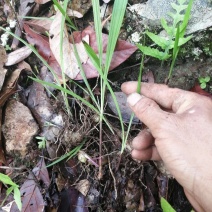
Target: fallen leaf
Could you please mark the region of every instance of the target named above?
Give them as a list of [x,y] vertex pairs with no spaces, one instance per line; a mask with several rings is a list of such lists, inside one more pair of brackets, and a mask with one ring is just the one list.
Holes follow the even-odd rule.
[[10,66],[18,63],[22,61],[28,57],[32,52],[31,48],[27,47],[29,46],[25,46],[12,52],[7,55],[7,63],[6,61],[5,66]]
[[[18,16],[18,24],[16,26],[15,33],[14,33],[17,37],[21,37],[23,26],[23,17],[28,15],[34,6],[35,4],[34,5],[34,0],[20,0]],[[12,49],[16,49],[17,48],[20,41],[14,37],[13,40],[11,47]],[[33,16],[32,13],[31,15]]]
[[69,36],[65,25],[64,28],[63,36],[62,53],[61,50],[61,40],[60,36],[61,32],[61,24],[63,15],[62,15],[60,11],[58,11],[52,24],[49,31],[50,35],[49,41],[51,50],[53,53],[57,61],[60,65],[62,67],[64,67],[64,72],[69,78],[74,79],[80,71],[76,58],[74,54],[74,50],[72,49],[70,44],[69,41]]
[[54,18],[52,17],[48,18],[50,19],[39,20],[41,19],[36,20],[38,19],[34,19],[29,21],[24,21],[24,24],[28,25],[34,28],[37,32],[44,33],[49,31],[53,20],[50,20]]
[[25,23],[24,28],[27,34],[26,35],[27,41],[31,44],[35,45],[39,54],[46,60],[49,65],[54,71],[55,73],[61,81],[62,83],[62,77],[60,65],[58,63],[51,51],[50,48],[49,42],[47,37],[40,35],[34,31],[27,25]]
[[75,188],[81,193],[85,196],[86,196],[90,188],[90,182],[86,179],[82,180],[80,180],[77,184]]
[[18,63],[18,69],[23,70],[27,70],[32,72],[31,66],[26,62],[24,61],[20,61],[22,62]]
[[38,4],[47,4],[45,3],[52,1],[50,0],[36,0],[34,1]]
[[10,96],[14,93],[16,92],[16,84],[18,80],[19,76],[21,72],[21,70],[20,69],[16,69],[16,70],[12,72],[12,73],[8,78],[6,81],[4,86],[3,87],[3,88],[0,93],[0,107],[2,107]]
[[79,12],[68,8],[67,11],[67,15],[71,17],[81,18],[84,16]]
[[48,188],[50,184],[50,181],[48,171],[46,167],[46,165],[44,159],[45,158],[41,158],[37,165],[34,167],[32,171],[36,177],[39,182],[41,180]]
[[[62,80],[61,73],[61,69],[58,61],[60,61],[59,51],[59,42],[60,44],[59,34],[57,34],[55,44],[53,44],[53,51],[56,55],[54,56],[51,52],[47,37],[40,35],[32,30],[29,26],[25,25],[24,24],[24,28],[27,33],[27,38],[28,42],[35,45],[39,53],[48,63],[53,69],[58,77]],[[80,53],[79,54],[82,64],[85,73],[87,78],[93,78],[99,76],[98,72],[93,65],[90,59],[87,59],[87,55],[84,49],[82,42],[83,39],[89,40],[89,45],[93,48],[96,53],[98,53],[98,49],[96,41],[96,37],[94,29],[92,27],[88,27],[81,32],[74,32],[73,36],[76,47]],[[82,80],[82,76],[79,72],[79,68],[73,51],[73,44],[68,44],[65,36],[65,42],[63,43],[64,47],[63,49],[65,56],[64,62],[66,73],[70,78],[77,80]],[[137,47],[133,45],[126,41],[118,40],[112,60],[110,68],[110,72],[112,70],[122,63],[132,55],[137,49]],[[107,45],[108,39],[108,35],[103,34],[103,59],[105,59]],[[72,77],[77,74],[76,78],[72,78]],[[57,61],[55,58],[57,54]],[[59,25],[57,29],[60,29]]]
[[[20,192],[21,192],[22,208],[21,212],[30,212],[30,211],[34,212],[34,211],[38,212],[42,212],[44,211],[44,207],[45,205],[44,200],[38,186],[35,181],[32,174],[31,173],[28,177],[28,178],[21,187]],[[18,211],[17,208],[16,204],[13,204],[11,210],[12,211]]]
[[1,91],[5,78],[7,71],[8,70],[3,68],[3,67],[6,61],[7,61],[7,57],[6,52],[3,46],[0,46],[0,91]]
[[[2,108],[7,100],[10,96],[11,95],[16,91],[16,84],[19,77],[21,71],[17,69],[16,69],[6,81],[4,86],[0,93],[0,130],[2,133]],[[1,163],[5,164],[6,162],[4,155],[4,153],[2,145],[2,138],[0,134],[0,163]],[[3,70],[1,74],[3,75]],[[3,61],[3,56],[2,59]]]
[[72,187],[71,187],[66,190],[63,190],[61,193],[61,202],[58,209],[58,212],[70,211],[79,212],[88,212],[88,208],[86,204],[85,198],[79,191]]
[[[122,40],[118,40],[116,46],[111,63],[110,68],[110,72],[112,70],[118,66],[131,56],[137,49],[138,48],[134,45],[126,41]],[[96,53],[98,53],[98,49],[96,41],[96,35],[94,30],[93,27],[89,26],[81,32],[74,32],[73,35],[75,43],[77,43],[81,41],[86,35],[89,35],[89,44],[93,49]],[[93,65],[90,59],[88,59],[88,61],[82,65],[87,78],[93,78],[98,76],[99,75],[97,71]],[[103,62],[105,61],[106,57],[106,51],[108,40],[108,35],[107,35],[103,33],[102,35],[103,43]],[[80,80],[83,78],[82,77],[79,73],[75,79],[76,80]]]
[[207,92],[208,91],[203,90],[200,86],[199,83],[196,83],[193,88],[190,89],[190,91],[197,93],[201,95],[202,95],[212,98],[212,94]]
[[3,46],[0,45],[0,68],[3,68],[4,65],[7,60],[7,57],[6,52]]
[[35,45],[36,48],[39,54],[47,61],[48,61],[51,55],[51,52],[48,40],[49,39],[45,36],[43,36],[37,33],[31,29],[28,25],[24,24],[24,29],[27,34],[26,35],[27,40],[30,44]]

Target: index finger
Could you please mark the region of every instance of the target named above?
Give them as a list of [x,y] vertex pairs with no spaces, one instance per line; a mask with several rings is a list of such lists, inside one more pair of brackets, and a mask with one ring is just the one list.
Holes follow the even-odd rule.
[[[142,81],[141,88],[141,94],[153,100],[159,104],[161,106],[167,109],[171,109],[176,113],[179,109],[184,103],[184,110],[187,103],[189,106],[192,101],[196,102],[195,101],[199,95],[192,92],[182,90],[175,88],[170,88],[166,85],[149,83],[143,83]],[[129,82],[126,82],[122,84],[121,88],[124,93],[128,94],[135,93],[137,89],[137,82],[133,81]]]

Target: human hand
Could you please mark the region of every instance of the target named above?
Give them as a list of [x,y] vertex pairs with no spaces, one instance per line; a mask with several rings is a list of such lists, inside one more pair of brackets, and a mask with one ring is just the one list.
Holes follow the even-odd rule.
[[212,99],[191,92],[170,88],[164,85],[142,83],[141,90],[142,95],[136,94],[137,82],[127,82],[122,85],[122,91],[129,95],[127,102],[135,114],[149,129],[141,131],[132,143],[133,150],[132,157],[141,160],[162,160],[169,171],[183,187],[187,197],[193,206],[198,211],[212,211],[211,201],[212,199],[212,116]]

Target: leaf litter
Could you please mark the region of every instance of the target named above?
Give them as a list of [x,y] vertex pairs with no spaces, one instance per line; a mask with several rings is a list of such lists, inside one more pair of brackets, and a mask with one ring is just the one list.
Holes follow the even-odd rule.
[[[98,150],[99,140],[98,133],[98,116],[74,98],[68,98],[72,113],[70,117],[66,114],[61,94],[50,87],[45,88],[40,84],[31,81],[25,77],[33,75],[38,69],[37,77],[51,83],[55,82],[53,75],[36,58],[33,54],[27,53],[21,45],[15,44],[11,47],[19,49],[8,54],[11,59],[9,64],[12,74],[4,66],[7,58],[5,51],[1,51],[0,65],[2,81],[2,90],[0,94],[0,106],[4,106],[6,102],[3,132],[6,140],[6,144],[10,143],[11,147],[8,152],[15,160],[17,156],[22,160],[30,157],[26,176],[21,187],[23,206],[23,211],[41,211],[45,208],[57,208],[57,211],[81,211],[96,210],[111,211],[160,210],[157,202],[158,196],[169,196],[167,181],[174,182],[159,175],[158,168],[147,162],[139,162],[131,159],[128,149],[121,157],[118,153],[121,145],[121,138],[115,110],[107,107],[105,112],[115,132],[113,136],[105,126],[103,135],[104,147],[102,158],[104,174],[101,182],[97,180],[99,155]],[[71,32],[65,26],[63,34],[63,51],[64,67],[67,77],[67,87],[90,102],[92,102],[86,91],[81,89],[73,83],[68,82],[69,78],[79,81],[81,87],[84,87],[80,70],[75,57],[73,48],[74,42],[79,53],[80,59],[87,78],[98,78],[89,81],[95,91],[95,97],[99,99],[98,73],[84,49],[83,41],[89,44],[98,55],[95,31],[93,26],[78,25],[82,26],[79,31]],[[60,54],[60,35],[61,15],[58,11],[53,20],[34,20],[24,21],[20,18],[20,25],[24,27],[27,41],[35,47],[40,54],[54,70],[57,76],[61,78],[62,72]],[[110,68],[110,72],[120,65],[132,55],[138,48],[134,45],[124,40],[118,40]],[[78,20],[91,8],[91,1],[74,1],[68,7],[69,15],[76,16],[76,23],[83,23],[84,20]],[[40,10],[32,12],[31,9],[38,4],[43,4],[44,8],[49,6],[48,0],[40,1],[22,1],[19,10],[19,16],[31,15],[36,14]],[[126,99],[117,87],[120,87],[119,80],[113,80],[112,84],[116,91],[115,95],[123,98],[117,98],[119,104],[125,106],[120,110],[128,123],[131,113],[126,104]],[[49,164],[70,151],[81,143],[85,137],[86,141],[79,153],[73,158],[66,159],[47,169],[45,163]],[[115,75],[125,81],[131,79],[133,72],[131,68],[127,68],[127,72],[123,71],[122,66],[119,70],[114,71],[111,76]],[[147,74],[143,76],[143,81],[154,82],[154,77],[152,71],[144,70]],[[103,62],[105,59],[108,35],[103,33]],[[44,149],[38,151],[36,136],[42,138],[45,143]],[[3,160],[5,156],[3,149],[0,145],[0,162],[6,164],[10,163],[7,157]],[[132,137],[145,126],[140,125],[132,125]],[[36,122],[33,134],[27,131]],[[15,211],[16,206],[11,201],[10,210]],[[27,139],[20,136],[23,129],[27,135]],[[108,101],[108,107],[114,103],[109,96]],[[22,156],[13,155],[14,150]],[[30,115],[29,121],[23,118]],[[17,51],[24,53],[18,56]],[[10,131],[15,134],[8,136]],[[85,159],[79,158],[80,153]],[[15,63],[20,68],[16,69]],[[15,139],[19,138],[13,142],[11,138]],[[30,167],[34,167],[31,173]],[[10,177],[14,177],[14,171]],[[178,190],[181,196],[182,191]]]

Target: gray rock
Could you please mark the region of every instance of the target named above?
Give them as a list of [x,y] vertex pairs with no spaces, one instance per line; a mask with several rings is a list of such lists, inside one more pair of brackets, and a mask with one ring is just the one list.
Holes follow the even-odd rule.
[[[175,3],[178,1],[176,0],[150,0],[145,4],[136,4],[128,8],[130,10],[138,15],[148,21],[147,24],[154,22],[156,23],[160,23],[159,20],[164,17],[167,21],[171,21],[171,17],[167,14],[174,11],[172,7],[171,8],[171,3]],[[187,34],[190,34],[200,30],[202,30],[212,26],[212,2],[209,0],[194,0],[193,7],[192,5],[191,17],[187,30]]]

